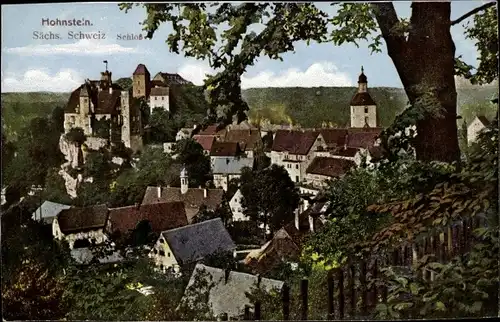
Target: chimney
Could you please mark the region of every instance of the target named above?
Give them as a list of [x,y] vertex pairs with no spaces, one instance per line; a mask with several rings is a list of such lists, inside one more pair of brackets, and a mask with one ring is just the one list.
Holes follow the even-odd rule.
[[204,198],[207,198],[207,189],[205,188],[203,189],[204,193]]
[[298,231],[299,229],[299,213],[298,208],[295,212],[295,226]]
[[309,224],[310,232],[314,232],[314,219],[310,214],[308,218],[309,220]]
[[229,278],[230,272],[230,268],[226,268],[225,271],[225,283],[227,284]]
[[161,192],[162,194],[161,187],[162,186],[158,186],[157,189],[157,197],[160,198],[161,198]]

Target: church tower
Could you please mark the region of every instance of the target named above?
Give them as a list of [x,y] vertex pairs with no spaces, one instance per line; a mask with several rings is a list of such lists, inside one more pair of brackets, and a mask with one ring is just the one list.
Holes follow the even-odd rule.
[[180,174],[181,188],[181,194],[185,194],[188,191],[189,187],[188,174],[186,169],[184,165],[183,167]]
[[358,88],[357,92],[353,97],[351,101],[350,108],[351,124],[351,128],[376,127],[378,126],[377,121],[377,110],[376,104],[368,92],[367,85],[367,78],[364,72],[363,66],[361,68],[361,73],[358,79]]
[[151,86],[150,74],[148,70],[144,64],[139,64],[133,74],[133,97],[136,98],[142,97],[149,98]]

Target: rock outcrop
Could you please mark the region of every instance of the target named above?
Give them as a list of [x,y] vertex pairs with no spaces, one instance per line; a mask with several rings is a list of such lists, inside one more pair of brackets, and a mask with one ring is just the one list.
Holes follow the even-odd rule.
[[64,135],[61,135],[59,145],[60,150],[64,156],[67,161],[62,165],[63,169],[70,168],[70,167],[75,169],[80,166],[80,162],[83,155],[80,147],[75,143],[70,142],[66,139]]

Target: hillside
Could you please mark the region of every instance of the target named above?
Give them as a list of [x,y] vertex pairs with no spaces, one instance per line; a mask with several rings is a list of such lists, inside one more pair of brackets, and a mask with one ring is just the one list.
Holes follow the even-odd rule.
[[[353,87],[319,87],[315,88],[258,88],[243,90],[243,96],[250,106],[250,119],[262,117],[277,123],[288,123],[291,118],[293,123],[308,127],[320,126],[325,121],[341,126],[349,125],[349,103],[357,88]],[[65,106],[70,93],[35,92],[37,93],[2,93],[1,97],[2,115],[2,126],[7,136],[13,136],[23,125],[36,116],[48,116],[56,106]],[[379,119],[382,126],[389,126],[396,115],[405,108],[407,100],[404,90],[399,88],[377,87],[368,89],[378,105]],[[490,86],[486,87],[463,87],[458,89],[458,109],[460,114],[461,107],[476,104],[488,103],[498,92],[497,87]],[[191,95],[193,89],[181,90],[175,99],[180,104],[182,110],[190,109],[199,103],[201,97],[199,93],[193,97],[181,97]],[[203,118],[204,112],[198,109],[184,114],[197,119]]]

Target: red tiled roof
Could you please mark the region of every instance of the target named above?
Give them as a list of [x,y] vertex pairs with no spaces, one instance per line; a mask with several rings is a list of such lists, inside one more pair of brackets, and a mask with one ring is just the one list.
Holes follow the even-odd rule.
[[159,232],[184,226],[188,224],[184,203],[180,202],[165,202],[167,203],[146,204],[146,205],[122,207],[110,209],[109,217],[112,231],[119,231],[122,233],[126,233],[135,229],[137,224],[143,220],[148,220],[151,224],[153,232]]
[[232,156],[234,157],[238,155],[240,151],[238,142],[221,142],[215,141],[212,145],[210,152],[210,156]]
[[277,130],[272,147],[272,151],[281,152],[287,152],[291,154],[306,155],[310,150],[318,136],[320,132],[312,131],[299,131]]
[[337,177],[342,175],[346,173],[349,169],[355,165],[354,161],[342,159],[327,157],[315,157],[307,169],[305,173],[312,174],[321,175],[331,177]]
[[348,132],[347,129],[321,129],[320,132],[325,142],[328,147],[341,146],[345,145],[345,140]]
[[338,150],[333,153],[335,155],[346,157],[354,157],[359,150],[359,148],[348,147],[346,148],[342,148]]
[[226,131],[224,139],[225,142],[235,142],[239,143],[241,148],[247,151],[249,150],[253,150],[256,146],[261,140],[260,132],[259,130],[243,129],[235,129]]
[[62,211],[58,214],[57,219],[60,230],[64,234],[68,234],[95,229],[101,229],[105,228],[108,217],[108,209],[106,205],[97,205],[95,206],[80,208],[70,208]]
[[215,135],[218,131],[218,126],[216,125],[210,125],[203,129],[197,134],[202,135]]
[[201,145],[205,151],[211,151],[213,145],[215,141],[215,136],[211,135],[195,135],[194,134],[193,139]]
[[169,94],[169,88],[167,87],[155,87],[151,89],[150,96],[168,96]]
[[379,135],[379,133],[372,131],[374,132],[352,132],[348,134],[347,141],[347,147],[363,148],[367,149],[368,148],[372,146],[373,146]]
[[134,75],[141,75],[148,74],[149,76],[149,72],[148,70],[144,64],[138,64],[138,65],[135,70],[133,74]]
[[353,97],[351,101],[351,106],[359,106],[372,105],[376,105],[375,101],[372,98],[368,92],[363,92],[359,93],[358,91]]
[[489,126],[490,121],[483,115],[478,115],[477,117],[483,125],[487,126],[488,124]]
[[185,206],[188,222],[192,222],[193,217],[198,213],[200,206],[205,205],[210,210],[215,210],[222,204],[224,189],[206,189],[207,198],[204,197],[204,188],[189,188],[185,194],[181,193],[180,188],[172,187],[161,187],[160,193],[160,197],[158,197],[158,187],[149,186],[146,190],[142,203],[142,205],[157,203],[171,202],[178,201],[183,202]]

